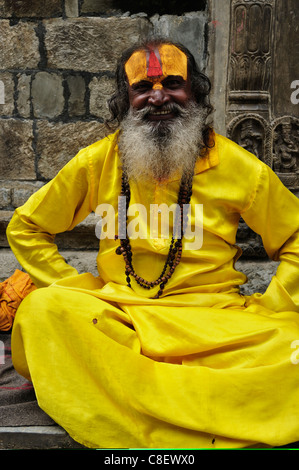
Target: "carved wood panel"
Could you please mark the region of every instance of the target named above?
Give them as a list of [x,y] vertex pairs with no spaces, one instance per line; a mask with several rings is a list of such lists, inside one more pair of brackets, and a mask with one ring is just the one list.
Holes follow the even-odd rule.
[[[272,168],[287,187],[296,194],[299,195],[299,123],[298,102],[291,99],[291,88],[299,77],[298,58],[299,44],[298,40],[299,4],[297,0],[231,0],[229,67],[227,83],[227,108],[226,112],[227,136],[254,154]],[[266,256],[259,239],[241,220],[238,237],[245,256]]]

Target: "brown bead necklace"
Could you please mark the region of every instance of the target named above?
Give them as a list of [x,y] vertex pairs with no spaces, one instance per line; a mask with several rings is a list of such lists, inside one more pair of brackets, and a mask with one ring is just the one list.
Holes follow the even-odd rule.
[[[122,224],[121,231],[126,234],[126,238],[120,238],[120,245],[116,250],[116,254],[123,255],[125,263],[125,272],[127,284],[131,288],[131,277],[133,277],[138,284],[145,289],[150,289],[158,285],[160,288],[156,295],[152,298],[159,298],[163,293],[164,287],[171,277],[181,260],[182,252],[182,240],[187,221],[183,208],[185,204],[189,205],[192,194],[192,178],[183,176],[182,178],[178,195],[179,219],[177,224],[173,223],[173,231],[167,258],[159,278],[154,281],[148,281],[137,275],[133,267],[132,260],[132,251],[130,241],[127,232],[127,209],[129,206],[131,193],[128,178],[123,170],[121,186],[121,196],[125,196],[126,200],[126,206],[120,209],[119,218],[119,223]],[[177,226],[177,231],[175,230]]]

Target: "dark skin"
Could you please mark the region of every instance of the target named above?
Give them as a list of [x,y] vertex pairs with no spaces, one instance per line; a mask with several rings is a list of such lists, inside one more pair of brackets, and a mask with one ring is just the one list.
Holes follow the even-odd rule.
[[154,112],[147,115],[145,118],[153,122],[165,121],[173,119],[177,116],[177,112],[167,112],[168,106],[174,103],[179,105],[184,108],[192,98],[191,85],[189,77],[185,81],[182,76],[178,76],[170,75],[157,83],[161,84],[158,89],[154,86],[157,81],[149,80],[143,80],[134,84],[131,87],[129,84],[129,96],[130,104],[133,109],[140,110],[148,106],[152,106],[155,110]]

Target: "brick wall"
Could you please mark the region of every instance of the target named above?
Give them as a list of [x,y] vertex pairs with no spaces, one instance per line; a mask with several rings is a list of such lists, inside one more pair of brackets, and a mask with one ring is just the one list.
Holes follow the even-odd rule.
[[192,50],[201,66],[205,67],[207,60],[206,31],[207,11],[194,12],[181,16],[160,16],[148,17],[146,13],[131,14],[127,11],[113,8],[114,2],[110,0],[52,0],[48,3],[37,0],[0,0],[0,84],[5,85],[0,97],[0,223],[0,246],[6,246],[6,239],[3,230],[14,209],[24,203],[30,195],[50,179],[82,148],[103,137],[106,131],[104,121],[108,116],[106,101],[112,92],[114,84],[114,71],[117,59],[123,50],[153,30],[182,41]]

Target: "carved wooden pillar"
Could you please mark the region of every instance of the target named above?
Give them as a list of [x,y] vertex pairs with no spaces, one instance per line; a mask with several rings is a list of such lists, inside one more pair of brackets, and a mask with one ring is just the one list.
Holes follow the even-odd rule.
[[258,111],[267,115],[269,110],[273,36],[273,23],[275,0],[259,1],[251,1],[233,0],[231,4],[231,31],[229,85],[229,112],[242,110],[251,111]]
[[[271,167],[290,190],[299,196],[299,131],[298,106],[291,98],[291,85],[299,80],[298,57],[299,44],[298,39],[299,5],[297,0],[231,0],[229,60],[229,66],[227,82],[226,124],[228,137],[254,154]],[[241,220],[238,236],[245,254],[249,256],[263,256],[263,252],[260,241]]]
[[244,147],[272,166],[272,161],[270,149],[270,130],[267,125],[271,118],[271,93],[272,59],[274,39],[274,26],[275,0],[254,1],[248,0],[231,0],[230,58],[229,65],[227,107],[227,126],[230,137]]

